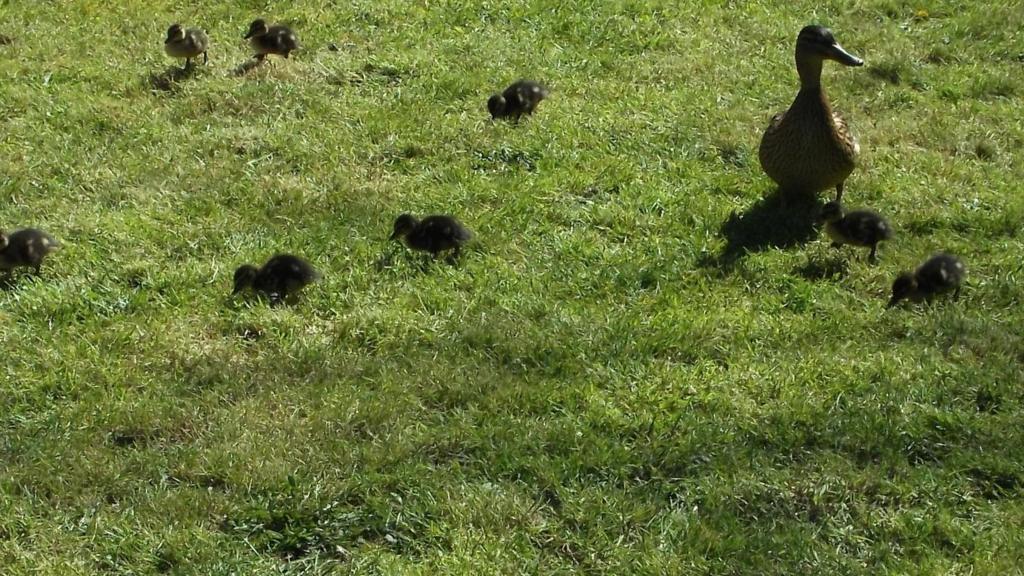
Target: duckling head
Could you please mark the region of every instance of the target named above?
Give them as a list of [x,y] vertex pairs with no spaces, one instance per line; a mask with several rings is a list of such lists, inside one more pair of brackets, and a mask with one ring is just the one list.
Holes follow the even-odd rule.
[[811,25],[803,28],[798,35],[796,52],[798,62],[804,59],[813,59],[818,61],[827,60],[833,60],[847,66],[862,66],[864,61],[843,49],[837,42],[829,29],[818,25]]
[[8,246],[9,242],[7,235],[4,231],[0,230],[0,250],[4,249]]
[[184,30],[180,24],[176,23],[170,26],[167,32],[167,37],[165,41],[165,45],[169,43],[183,40],[185,38],[185,34]]
[[413,216],[409,214],[402,214],[394,221],[393,232],[389,239],[393,240],[404,236],[414,229],[418,224],[418,220]]
[[887,307],[892,307],[915,292],[917,288],[917,282],[915,276],[908,272],[902,272],[895,280],[892,287],[892,296]]
[[247,33],[242,39],[248,39],[254,36],[258,36],[263,35],[267,33],[268,29],[266,22],[262,19],[255,19],[250,25],[249,29]]
[[494,94],[488,99],[487,106],[492,118],[491,120],[504,116],[506,111],[507,103],[504,97],[499,94]]
[[252,285],[258,273],[258,269],[254,266],[248,264],[239,267],[234,274],[234,282],[233,295]]
[[844,207],[837,201],[830,201],[822,207],[818,215],[818,221],[822,223],[833,222],[840,220],[844,217]]

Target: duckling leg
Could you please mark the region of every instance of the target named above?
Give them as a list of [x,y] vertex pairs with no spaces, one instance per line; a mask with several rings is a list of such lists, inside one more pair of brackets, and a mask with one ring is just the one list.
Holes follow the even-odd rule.
[[841,202],[841,200],[843,193],[844,186],[844,182],[841,182],[836,185],[836,203]]
[[204,51],[203,54],[204,60],[204,64],[205,66],[208,62],[208,55],[207,51]]
[[877,242],[870,247],[872,248],[868,257],[868,261],[872,264],[877,263],[877,258],[876,254],[877,250]]

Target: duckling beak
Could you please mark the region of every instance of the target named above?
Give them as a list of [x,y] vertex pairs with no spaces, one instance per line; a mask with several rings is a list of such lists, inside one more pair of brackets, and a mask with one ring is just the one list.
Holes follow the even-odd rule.
[[900,299],[895,296],[893,296],[888,303],[886,308],[892,308],[898,304],[899,300]]
[[828,57],[842,64],[855,67],[861,66],[865,63],[862,59],[848,52],[837,43],[831,46],[828,51]]
[[395,240],[399,238],[400,234],[401,233],[397,230],[396,230],[390,235],[389,240]]
[[243,37],[243,39],[248,39],[253,35],[253,31],[250,30],[250,31],[246,33]]

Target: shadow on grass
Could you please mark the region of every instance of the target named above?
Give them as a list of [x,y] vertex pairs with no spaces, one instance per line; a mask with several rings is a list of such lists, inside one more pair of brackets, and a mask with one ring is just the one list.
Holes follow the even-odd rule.
[[702,258],[699,264],[705,267],[715,267],[727,270],[749,253],[780,248],[788,248],[806,243],[819,235],[819,228],[815,221],[819,203],[813,198],[788,198],[784,201],[779,192],[775,193],[759,201],[742,213],[733,212],[720,227],[720,234],[726,239],[726,245],[719,254]]
[[840,255],[835,250],[836,253],[825,258],[813,256],[809,258],[807,262],[794,270],[795,274],[811,281],[817,281],[829,279],[837,279],[846,277],[849,269],[849,263],[848,259]]
[[147,82],[152,89],[167,92],[173,92],[177,87],[179,82],[195,77],[197,69],[195,65],[191,65],[183,68],[175,66],[170,67],[160,74],[154,73],[149,75]]
[[27,271],[20,273],[12,271],[6,274],[0,274],[0,291],[11,291],[17,288],[26,282],[32,283],[43,279],[43,274],[37,274],[32,271]]
[[243,62],[233,69],[232,74],[235,76],[242,76],[248,73],[252,70],[260,66],[265,60],[254,59],[250,59]]

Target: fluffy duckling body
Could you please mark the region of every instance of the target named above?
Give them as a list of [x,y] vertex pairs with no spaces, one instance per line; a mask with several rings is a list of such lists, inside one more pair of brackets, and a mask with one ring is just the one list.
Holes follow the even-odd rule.
[[458,258],[463,245],[472,239],[473,235],[462,223],[452,216],[448,215],[436,215],[428,216],[420,220],[409,214],[402,214],[395,220],[391,239],[404,238],[406,245],[413,249],[430,252],[435,259],[441,252],[452,250],[452,259]]
[[521,79],[512,84],[501,93],[492,95],[487,102],[488,109],[493,119],[512,117],[517,123],[523,114],[532,115],[538,104],[550,94],[549,90],[540,84],[531,80]]
[[839,201],[832,201],[824,206],[819,219],[825,223],[824,230],[833,242],[833,247],[840,247],[845,244],[872,248],[868,258],[870,262],[876,262],[877,247],[880,242],[891,239],[893,234],[891,227],[883,217],[875,212],[868,210],[856,210],[847,212]]
[[33,267],[36,275],[40,274],[42,262],[47,255],[60,249],[61,244],[48,234],[40,230],[32,228],[19,230],[9,235],[0,231],[0,271],[8,276],[15,267]]
[[204,65],[208,60],[207,51],[209,44],[208,36],[200,29],[194,28],[184,29],[180,24],[176,23],[169,27],[164,45],[165,54],[175,58],[185,58],[185,69],[190,68],[192,59],[202,55]]
[[291,295],[296,294],[308,285],[319,280],[321,276],[308,261],[300,257],[289,254],[278,254],[270,258],[260,269],[248,264],[239,267],[235,272],[233,295],[247,288],[251,288],[268,296],[272,302],[281,302]]
[[855,167],[860,148],[857,140],[842,117],[834,112],[821,84],[821,73],[824,60],[832,60],[847,66],[862,66],[864,62],[841,47],[836,41],[831,31],[821,26],[807,26],[800,31],[796,45],[796,61],[801,87],[789,109],[774,116],[761,141],[759,149],[759,159],[764,172],[778,184],[784,194],[814,196],[822,191],[834,187],[837,201],[841,200],[844,183]]
[[256,60],[262,60],[269,54],[279,55],[288,58],[290,53],[300,47],[297,36],[288,26],[280,25],[268,26],[264,19],[257,19],[252,22],[247,33],[243,38],[249,40],[252,49],[256,52],[255,56]]
[[929,301],[939,295],[953,291],[954,299],[958,298],[962,281],[966,275],[966,269],[962,261],[956,256],[946,253],[938,253],[927,260],[912,273],[908,272],[901,273],[895,280],[892,287],[892,296],[887,307],[892,307],[905,298],[918,303],[923,300]]

